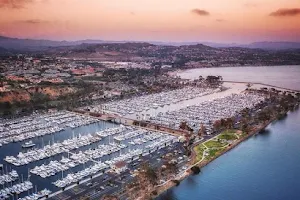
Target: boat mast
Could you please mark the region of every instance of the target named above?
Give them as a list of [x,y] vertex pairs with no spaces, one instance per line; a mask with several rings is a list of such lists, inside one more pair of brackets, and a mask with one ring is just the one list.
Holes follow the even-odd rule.
[[30,173],[30,168],[28,168],[28,181],[29,181],[31,176]]

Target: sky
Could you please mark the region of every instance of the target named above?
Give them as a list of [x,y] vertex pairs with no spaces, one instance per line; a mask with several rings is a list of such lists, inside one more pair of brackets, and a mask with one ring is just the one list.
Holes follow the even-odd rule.
[[0,35],[4,36],[22,38],[40,39],[63,40],[98,39],[107,40],[156,41],[173,42],[207,42],[230,43],[247,43],[259,41],[300,41],[300,0],[0,0]]

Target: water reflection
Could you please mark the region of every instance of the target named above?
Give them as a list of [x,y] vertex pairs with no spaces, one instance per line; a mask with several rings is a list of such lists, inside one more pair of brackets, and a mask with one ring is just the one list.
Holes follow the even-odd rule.
[[197,175],[191,176],[190,175],[187,179],[186,177],[186,184],[190,186],[193,186],[197,184],[197,183],[194,178],[194,176],[200,175],[198,173]]
[[168,190],[165,192],[156,199],[157,200],[179,200],[174,193],[173,190]]
[[271,131],[268,129],[264,129],[262,130],[258,133],[262,136],[266,136],[270,135]]

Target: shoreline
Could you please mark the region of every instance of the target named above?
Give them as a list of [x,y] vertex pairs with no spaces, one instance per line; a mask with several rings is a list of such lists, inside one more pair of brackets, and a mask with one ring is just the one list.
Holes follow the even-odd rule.
[[[168,182],[168,184],[161,186],[156,187],[155,190],[157,193],[153,198],[155,199],[161,195],[163,193],[174,187],[175,187],[179,186],[182,181],[188,177],[193,175],[197,175],[198,174],[193,174],[190,169],[191,167],[196,166],[200,168],[201,171],[201,168],[206,166],[216,159],[235,148],[236,147],[243,142],[256,135],[260,133],[259,132],[263,130],[272,123],[278,120],[276,119],[272,119],[257,127],[245,136],[232,143],[231,145],[227,147],[217,155],[210,159],[201,161],[199,164],[191,164],[182,176],[178,179],[175,178]],[[200,142],[198,143],[193,145],[192,148],[192,154],[196,156],[196,152],[194,151],[194,147],[202,143]],[[174,180],[179,181],[178,185],[172,181]],[[195,158],[191,158],[193,159],[189,162],[193,162]],[[218,136],[217,134],[215,137]]]
[[[222,81],[225,83],[232,83],[243,84],[247,84],[249,83],[254,85],[252,86],[259,85],[269,87],[277,89],[285,90],[295,92],[300,92],[300,90],[287,88],[273,85],[264,83],[256,82],[250,82],[234,81]],[[251,85],[250,89],[252,87]]]
[[241,65],[233,66],[235,65],[229,66],[212,66],[196,67],[192,67],[184,69],[177,69],[173,71],[169,71],[173,74],[173,73],[177,74],[178,72],[180,73],[188,70],[195,69],[200,69],[217,68],[237,68],[254,67],[272,67],[289,66],[296,66],[300,67],[300,64],[295,64],[291,65],[287,64],[281,64],[279,65]]

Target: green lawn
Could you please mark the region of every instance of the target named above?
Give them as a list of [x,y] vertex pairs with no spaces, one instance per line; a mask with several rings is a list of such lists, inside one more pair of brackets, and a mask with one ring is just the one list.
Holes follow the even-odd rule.
[[231,140],[235,140],[239,138],[235,135],[236,134],[231,132],[227,132],[225,133],[221,133],[218,137],[219,139],[223,139],[228,141]]
[[201,160],[203,155],[203,153],[206,148],[201,144],[200,144],[195,147],[194,148],[195,151],[197,155],[196,157],[196,161],[194,162],[197,162]]
[[[216,137],[219,140],[211,140],[207,141],[202,144],[200,144],[193,148],[196,153],[197,154],[195,162],[197,162],[201,160],[203,155],[203,153],[207,148],[208,155],[204,158],[206,159],[210,159],[214,157],[224,150],[224,147],[228,145],[229,143],[225,141],[231,141],[238,140],[239,138],[236,134],[236,130],[226,130]],[[244,133],[240,135],[243,136]]]
[[227,145],[227,143],[224,144],[218,141],[213,140],[209,140],[211,141],[208,141],[204,143],[206,147],[211,148],[221,148]]
[[221,149],[210,149],[208,152],[209,154],[207,158],[208,159],[215,157],[218,153],[222,151]]

